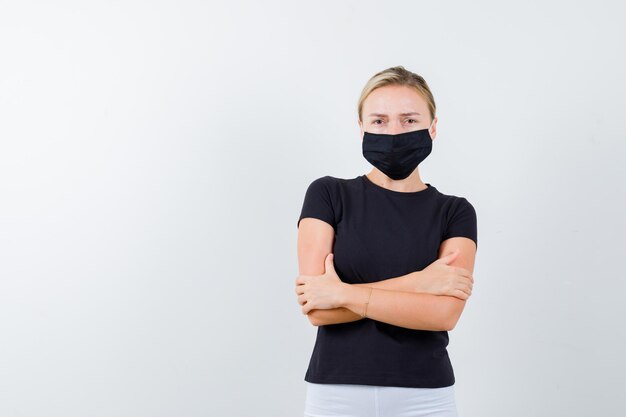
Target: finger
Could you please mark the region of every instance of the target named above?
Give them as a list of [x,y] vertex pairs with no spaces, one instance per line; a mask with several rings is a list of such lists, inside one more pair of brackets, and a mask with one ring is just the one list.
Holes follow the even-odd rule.
[[462,282],[469,283],[467,284],[473,285],[474,281],[472,275],[466,276],[462,275],[464,276],[460,276],[459,281]]
[[459,289],[469,294],[472,290],[472,287],[470,283],[464,282],[460,282],[458,283],[457,284],[456,289]]
[[467,294],[468,290],[467,286],[462,282],[455,282],[453,283],[452,284],[450,290],[452,292],[452,296],[453,295],[459,291]]
[[455,267],[455,272],[460,275],[465,276],[470,276],[471,274],[471,273],[468,269],[461,267],[457,267],[459,266]]
[[469,296],[468,294],[463,291],[459,290],[455,290],[454,295],[456,297],[462,300],[466,300]]
[[468,278],[464,277],[462,281],[460,281],[460,282],[471,290],[473,287],[473,281]]
[[436,262],[447,264],[454,260],[455,257],[456,259],[458,249],[456,249],[451,252],[437,259]]
[[332,253],[328,253],[325,259],[325,274],[329,272],[334,270],[334,263],[333,265],[334,258],[334,254]]
[[310,305],[309,304],[311,303],[305,303],[302,309],[303,314],[308,314],[311,309],[312,309]]
[[453,261],[458,255],[458,248],[455,248],[452,252],[436,260],[436,262],[447,264]]
[[467,277],[471,277],[472,275],[472,273],[467,269],[462,267],[456,266],[450,266],[452,272],[457,275]]
[[460,267],[454,267],[454,273],[455,273],[460,276],[468,278],[469,280],[473,282],[474,281],[472,273],[468,270],[464,268]]
[[472,273],[468,270],[464,269],[463,270],[461,275],[465,277],[466,277],[473,282],[474,280]]

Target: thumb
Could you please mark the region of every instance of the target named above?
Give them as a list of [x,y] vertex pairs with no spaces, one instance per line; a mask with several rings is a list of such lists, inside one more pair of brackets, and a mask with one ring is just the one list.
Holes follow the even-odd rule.
[[326,256],[325,261],[325,273],[329,272],[334,270],[334,254],[332,253],[330,253]]
[[459,249],[455,248],[452,252],[438,259],[437,258],[437,262],[447,264],[453,262],[459,254]]

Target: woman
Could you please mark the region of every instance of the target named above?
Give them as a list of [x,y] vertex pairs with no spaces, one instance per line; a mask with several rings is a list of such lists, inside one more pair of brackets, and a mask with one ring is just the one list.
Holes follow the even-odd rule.
[[474,207],[463,197],[442,193],[431,184],[422,182],[417,166],[431,151],[436,132],[436,107],[431,91],[422,77],[398,66],[377,73],[365,85],[358,104],[363,156],[374,166],[370,173],[349,179],[326,176],[314,180],[307,189],[298,224],[298,255],[300,275],[296,278],[296,293],[303,312],[317,328],[317,337],[305,378],[307,390],[304,416],[441,416],[457,416],[454,392],[455,377],[447,351],[448,333],[458,321],[473,287],[472,274],[477,246],[477,223]]

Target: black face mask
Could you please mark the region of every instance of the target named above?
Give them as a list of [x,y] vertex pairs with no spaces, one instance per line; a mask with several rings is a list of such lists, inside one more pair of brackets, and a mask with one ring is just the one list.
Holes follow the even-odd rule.
[[380,134],[365,132],[363,137],[362,146],[363,156],[374,166],[389,177],[395,180],[400,180],[409,176],[415,169],[430,153],[432,149],[432,140],[429,133],[429,128],[397,134]]

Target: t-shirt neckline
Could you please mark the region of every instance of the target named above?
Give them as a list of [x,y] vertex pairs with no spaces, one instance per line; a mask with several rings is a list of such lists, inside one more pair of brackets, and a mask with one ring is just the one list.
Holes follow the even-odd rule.
[[422,190],[410,192],[404,192],[391,190],[383,187],[373,182],[368,178],[366,174],[360,176],[367,187],[376,190],[379,192],[391,195],[418,197],[426,196],[434,193],[435,187],[429,183],[425,183],[427,186],[427,188]]

